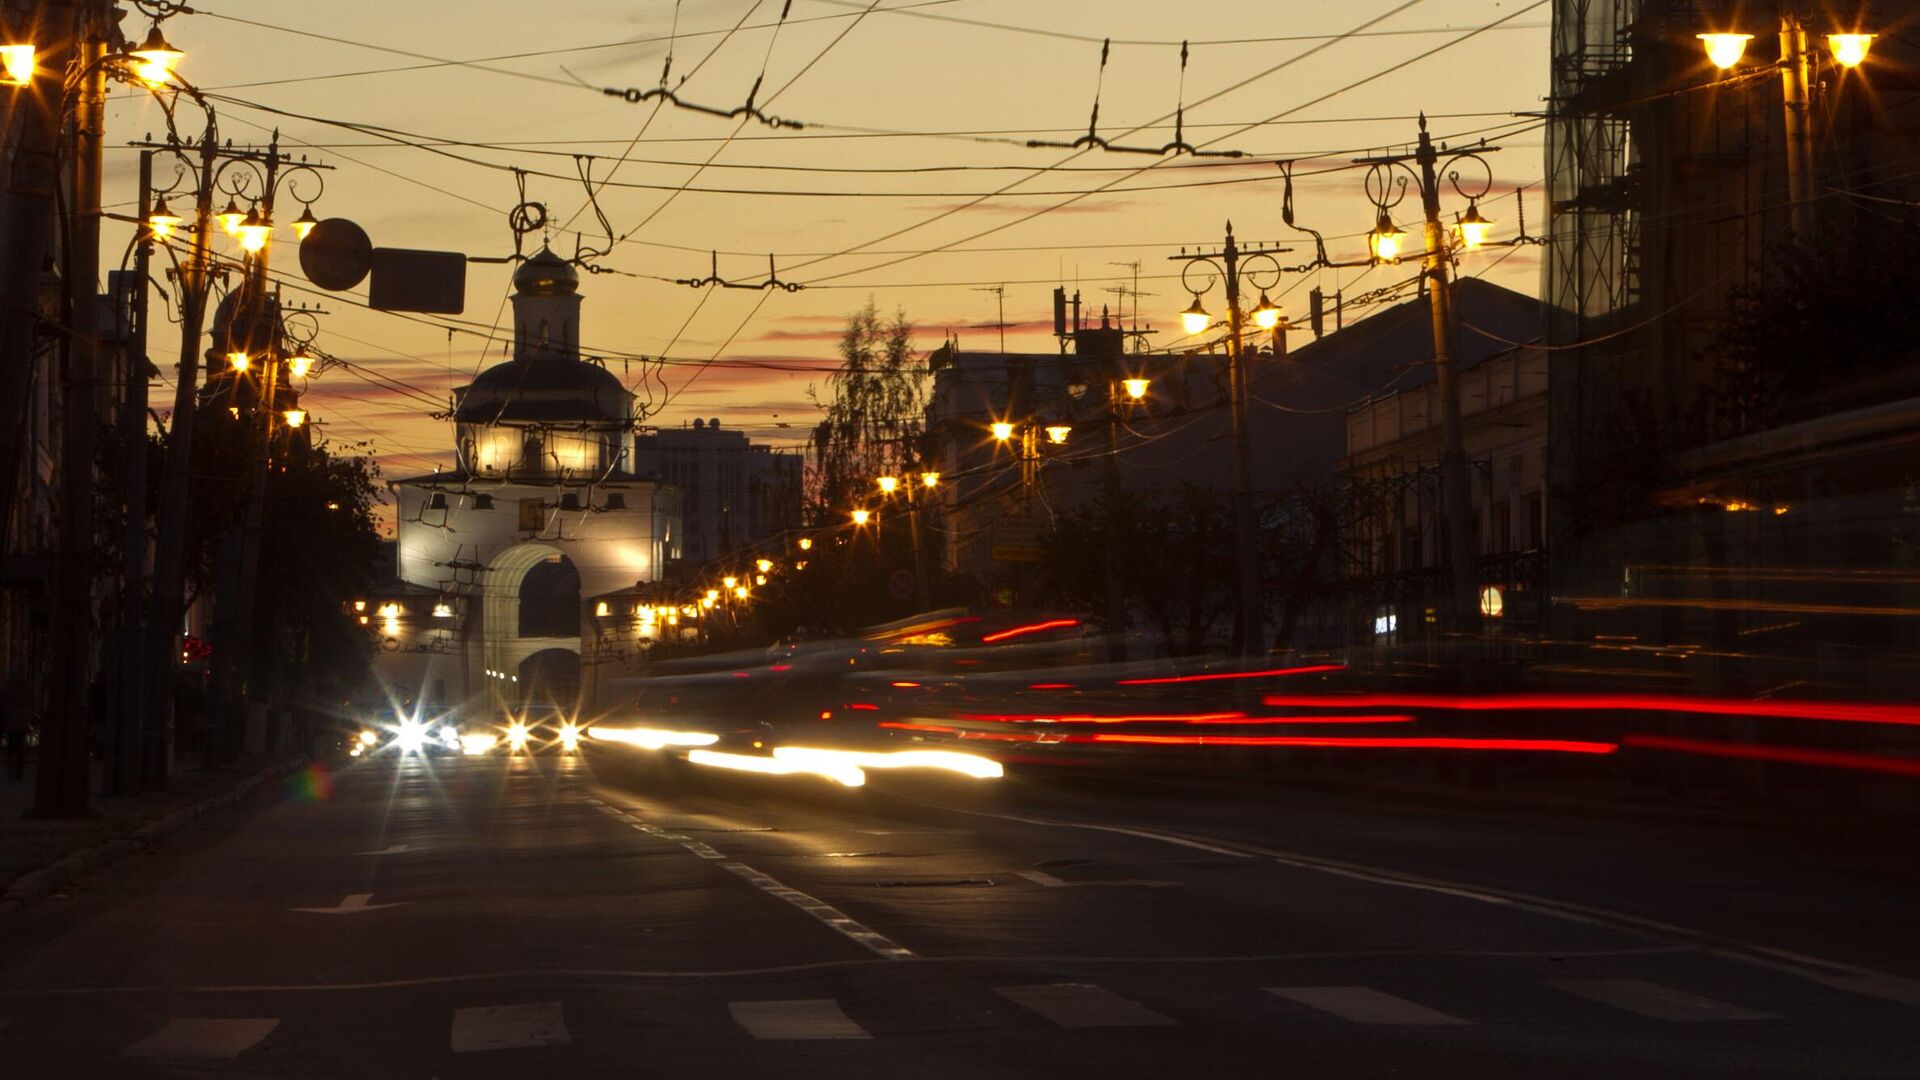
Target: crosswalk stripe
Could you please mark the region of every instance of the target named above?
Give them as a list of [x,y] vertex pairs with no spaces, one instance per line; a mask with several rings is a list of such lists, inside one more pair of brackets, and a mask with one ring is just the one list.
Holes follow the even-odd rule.
[[1176,1021],[1099,986],[1087,984],[1040,984],[995,988],[996,993],[1062,1027],[1073,1028],[1175,1025]]
[[1267,992],[1312,1008],[1359,1023],[1381,1025],[1459,1025],[1468,1021],[1365,986],[1268,987]]
[[870,1034],[845,1015],[834,999],[787,1000],[733,1002],[728,1005],[731,1016],[757,1040],[868,1039]]
[[120,1056],[159,1059],[232,1059],[260,1043],[279,1023],[279,1019],[173,1018],[157,1032],[122,1049]]
[[1650,982],[1628,979],[1582,979],[1578,980],[1549,980],[1550,984],[1579,996],[1644,1016],[1671,1021],[1749,1020],[1776,1018],[1770,1014],[1691,994]]
[[571,1041],[566,1028],[562,1006],[557,1002],[455,1009],[451,1030],[451,1050],[456,1053],[546,1045],[566,1045]]

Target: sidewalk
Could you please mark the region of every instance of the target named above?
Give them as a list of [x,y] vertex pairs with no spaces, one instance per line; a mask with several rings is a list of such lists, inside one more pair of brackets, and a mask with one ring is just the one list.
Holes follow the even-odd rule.
[[[219,804],[212,801],[276,781],[296,765],[294,756],[279,754],[247,758],[230,766],[210,769],[185,768],[171,778],[169,791],[134,796],[93,798],[93,815],[82,819],[44,820],[25,816],[33,805],[34,764],[30,759],[24,777],[17,781],[0,768],[0,898],[23,878],[61,863],[68,879],[93,870],[157,839],[158,835]],[[100,766],[96,762],[93,771],[97,791]]]

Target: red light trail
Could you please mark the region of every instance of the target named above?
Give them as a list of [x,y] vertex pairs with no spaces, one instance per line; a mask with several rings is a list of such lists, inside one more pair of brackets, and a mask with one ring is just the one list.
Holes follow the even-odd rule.
[[1695,698],[1678,696],[1548,694],[1465,697],[1434,695],[1363,694],[1355,695],[1267,695],[1261,700],[1269,706],[1323,708],[1420,708],[1483,711],[1547,710],[1672,712],[1738,716],[1823,720],[1842,722],[1920,726],[1920,706],[1895,704]]
[[983,636],[981,640],[985,643],[994,643],[1017,637],[1049,630],[1080,626],[1080,619],[1055,619],[1012,628]]
[[1293,675],[1345,670],[1345,664],[1322,664],[1298,667],[1246,672],[1225,672],[1137,679],[1120,680],[1115,685],[1124,686],[1158,685],[1287,676]]
[[1618,744],[1574,740],[1423,737],[1389,738],[1297,736],[1206,736],[1099,734],[1069,737],[1071,741],[1157,745],[1283,746],[1373,749],[1418,749],[1551,752],[1587,754],[1611,754],[1619,749]]
[[1622,737],[1622,745],[1631,748],[1659,750],[1736,759],[1766,761],[1828,767],[1920,777],[1920,760],[1896,758],[1870,754],[1799,747],[1739,744],[1647,734],[1629,734]]

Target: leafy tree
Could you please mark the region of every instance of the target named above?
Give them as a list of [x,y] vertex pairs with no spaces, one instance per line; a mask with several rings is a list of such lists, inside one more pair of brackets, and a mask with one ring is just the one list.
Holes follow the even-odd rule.
[[872,495],[876,476],[902,474],[916,460],[923,419],[926,375],[917,367],[912,342],[913,327],[901,309],[885,320],[871,298],[865,307],[849,316],[838,348],[843,365],[829,377],[826,398],[810,388],[809,394],[827,413],[815,427],[811,440],[812,459],[808,476],[808,513],[812,522],[838,524],[851,507],[865,502]]

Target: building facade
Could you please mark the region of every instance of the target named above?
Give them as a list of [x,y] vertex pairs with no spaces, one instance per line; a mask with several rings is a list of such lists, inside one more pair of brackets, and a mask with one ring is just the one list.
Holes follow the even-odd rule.
[[457,391],[454,413],[458,453],[456,469],[390,482],[398,507],[397,579],[404,589],[369,602],[362,620],[379,635],[386,655],[381,671],[396,693],[452,705],[484,694],[501,703],[549,698],[568,705],[582,693],[582,636],[598,597],[659,580],[681,551],[682,492],[672,485],[633,474],[633,396],[611,372],[579,355],[579,281],[572,267],[545,249],[521,265],[513,276],[514,354]]
[[635,437],[634,475],[656,479],[684,491],[684,531],[680,552],[690,566],[701,566],[754,545],[799,523],[802,489],[803,455],[752,443],[744,431],[723,427],[718,418],[694,419],[688,426],[647,431]]

